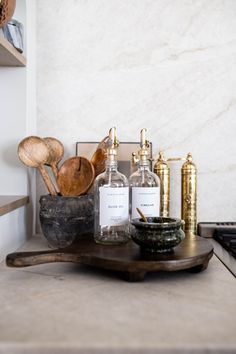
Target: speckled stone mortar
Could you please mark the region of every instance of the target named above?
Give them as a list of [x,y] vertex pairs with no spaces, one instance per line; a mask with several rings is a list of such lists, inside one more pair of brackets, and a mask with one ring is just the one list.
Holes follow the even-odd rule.
[[130,227],[130,233],[133,240],[136,243],[140,246],[142,251],[154,253],[157,252],[162,253],[171,251],[175,247],[184,239],[185,235],[181,227],[184,223],[181,219],[154,217],[147,217],[148,222],[146,223],[138,218],[132,220]]

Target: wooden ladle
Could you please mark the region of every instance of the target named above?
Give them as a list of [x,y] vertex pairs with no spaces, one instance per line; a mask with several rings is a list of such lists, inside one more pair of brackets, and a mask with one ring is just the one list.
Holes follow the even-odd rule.
[[46,144],[43,139],[36,136],[29,136],[21,141],[18,147],[18,155],[21,161],[27,166],[32,167],[38,168],[50,194],[53,195],[58,195],[55,188],[44,166],[45,162],[49,159],[49,152]]
[[93,163],[95,170],[95,177],[101,173],[105,171],[105,163],[107,154],[108,142],[109,137],[107,135],[98,145],[96,150],[93,155],[91,159],[92,164]]
[[57,183],[61,193],[64,196],[78,196],[84,194],[88,191],[92,184],[94,180],[95,176],[95,172],[93,164],[87,159],[83,157],[76,156],[68,159],[62,164],[58,172],[57,177]]
[[56,138],[50,137],[45,137],[44,140],[48,148],[49,154],[47,162],[44,164],[51,166],[53,172],[56,179],[57,179],[58,169],[58,164],[61,160],[64,154],[64,147],[62,143],[58,140]]

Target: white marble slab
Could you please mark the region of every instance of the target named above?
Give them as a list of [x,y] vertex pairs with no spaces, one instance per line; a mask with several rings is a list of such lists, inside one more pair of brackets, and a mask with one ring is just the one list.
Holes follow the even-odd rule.
[[[167,157],[184,156],[191,151],[199,171],[198,184],[198,217],[200,221],[235,220],[236,198],[235,182],[236,172],[236,93],[236,2],[232,0],[193,1],[139,0],[129,0],[71,1],[63,2],[42,0],[37,3],[37,70],[38,134],[42,136],[56,136],[66,145],[66,156],[75,155],[75,141],[100,141],[107,133],[109,127],[116,125],[120,141],[138,141],[140,128],[147,127],[149,137],[154,145],[154,153],[163,148]],[[178,170],[173,168],[172,173],[171,212],[173,216],[180,216],[180,199]],[[38,195],[45,193],[45,189],[38,187]]]

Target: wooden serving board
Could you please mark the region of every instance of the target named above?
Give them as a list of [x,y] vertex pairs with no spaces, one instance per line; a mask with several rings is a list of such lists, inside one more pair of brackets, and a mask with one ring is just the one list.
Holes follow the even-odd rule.
[[62,249],[28,252],[20,252],[9,254],[6,259],[7,265],[11,267],[23,267],[54,262],[69,262],[78,263],[104,269],[113,270],[121,273],[126,280],[131,281],[139,281],[143,280],[147,272],[190,270],[190,271],[199,272],[207,268],[209,261],[213,254],[213,247],[209,241],[198,236],[186,237],[179,246],[178,246],[171,252],[163,254],[144,254],[140,252],[140,248],[132,241],[124,245],[115,246],[99,245],[94,242],[92,235],[87,235],[69,247]]

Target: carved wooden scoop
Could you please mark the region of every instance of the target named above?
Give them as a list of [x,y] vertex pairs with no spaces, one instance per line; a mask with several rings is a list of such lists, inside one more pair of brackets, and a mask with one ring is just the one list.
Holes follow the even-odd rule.
[[92,164],[93,163],[95,170],[95,177],[101,173],[105,171],[105,163],[107,154],[108,142],[109,137],[107,135],[98,145],[96,150],[93,155],[91,159]]
[[16,0],[0,0],[0,28],[6,25],[7,23],[12,17],[14,13],[16,5]]
[[56,179],[57,179],[58,169],[58,164],[61,160],[64,154],[64,147],[62,143],[58,140],[55,138],[49,137],[45,137],[44,140],[48,148],[49,154],[46,164],[47,165],[51,166],[53,172]]
[[21,141],[18,147],[18,155],[21,161],[27,166],[32,167],[38,168],[50,194],[53,195],[58,195],[55,188],[44,166],[49,157],[49,152],[46,144],[43,139],[36,136],[29,136]]
[[95,176],[95,172],[93,164],[87,159],[83,157],[76,156],[68,159],[62,164],[58,172],[57,177],[57,183],[61,193],[64,196],[78,196],[84,194],[88,191],[92,184],[94,180]]

